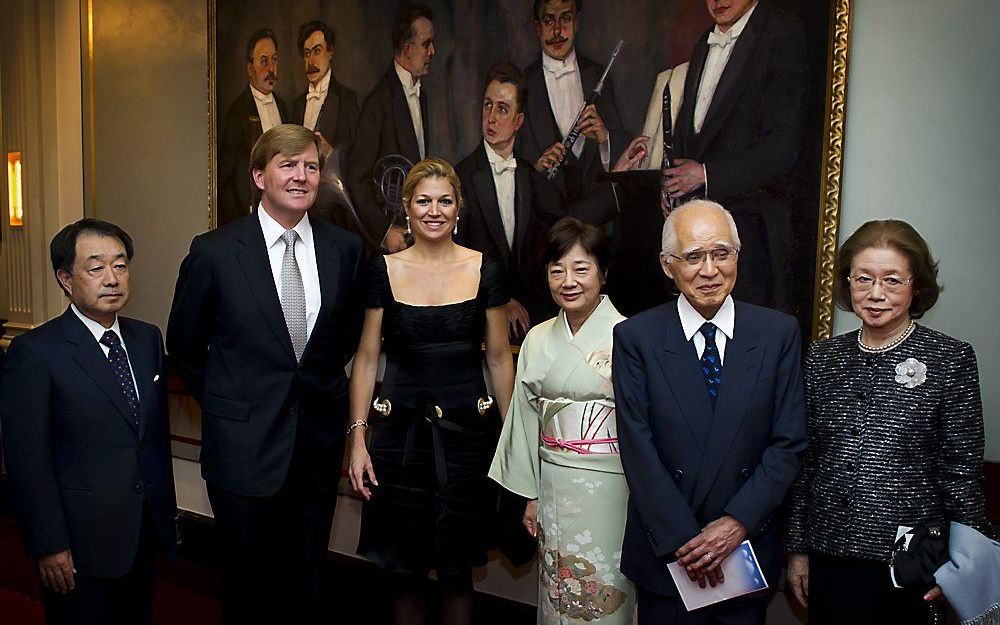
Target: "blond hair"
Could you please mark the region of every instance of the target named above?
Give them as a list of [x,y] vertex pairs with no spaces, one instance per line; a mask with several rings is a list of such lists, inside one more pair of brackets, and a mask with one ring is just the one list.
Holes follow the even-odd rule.
[[414,192],[419,183],[428,178],[443,178],[449,181],[453,188],[456,207],[462,208],[461,184],[459,178],[452,165],[442,159],[434,157],[428,157],[417,163],[409,172],[404,182],[403,189],[403,206],[408,207],[413,197]]

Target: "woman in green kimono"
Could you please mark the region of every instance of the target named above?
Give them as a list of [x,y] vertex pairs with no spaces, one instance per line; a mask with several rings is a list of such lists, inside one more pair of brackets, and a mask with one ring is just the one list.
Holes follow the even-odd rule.
[[539,571],[538,624],[576,623],[618,624],[633,623],[635,588],[619,571],[628,492],[618,451],[614,399],[611,378],[612,329],[623,317],[600,291],[605,279],[610,245],[602,230],[570,217],[554,224],[545,256],[550,292],[561,309],[558,316],[531,329],[520,350],[514,395],[489,475],[506,489],[528,499],[523,525],[539,541]]

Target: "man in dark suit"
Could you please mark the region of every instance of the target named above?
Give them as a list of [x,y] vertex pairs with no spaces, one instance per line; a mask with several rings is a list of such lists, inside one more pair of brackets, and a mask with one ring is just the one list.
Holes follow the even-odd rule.
[[344,368],[357,347],[363,312],[365,256],[360,238],[324,221],[309,220],[307,212],[314,201],[322,164],[318,137],[302,126],[285,124],[262,134],[251,154],[253,180],[261,195],[258,207],[250,216],[195,238],[180,269],[168,326],[168,349],[187,388],[200,404],[203,412],[201,464],[215,518],[222,553],[223,611],[224,623],[315,623],[318,610],[322,563],[326,554],[342,463],[348,404],[348,386]]
[[678,115],[674,139],[676,166],[668,172],[667,190],[676,198],[694,194],[722,203],[732,212],[743,238],[744,245],[740,260],[741,280],[735,295],[744,301],[789,311],[793,309],[791,246],[792,195],[791,176],[800,149],[804,114],[807,61],[803,30],[797,22],[769,6],[766,0],[705,0],[716,26],[702,36],[694,49],[685,84],[683,102]]
[[399,154],[415,164],[431,153],[427,146],[430,135],[426,93],[422,89],[421,78],[427,74],[436,51],[432,11],[422,3],[405,6],[397,13],[392,30],[394,53],[393,64],[364,101],[355,140],[349,158],[349,184],[369,248],[381,247],[391,253],[406,248],[405,229],[387,215],[382,206],[380,194],[373,179],[374,169],[380,158]]
[[554,315],[556,311],[546,286],[542,267],[537,257],[543,247],[539,239],[544,236],[545,230],[533,209],[533,188],[538,188],[537,175],[529,162],[514,156],[515,135],[523,122],[527,91],[523,72],[509,62],[503,61],[492,66],[487,73],[482,110],[483,142],[456,167],[464,192],[464,205],[460,214],[457,241],[482,252],[504,264],[511,301],[508,307],[509,334],[514,338],[523,337],[530,327]]
[[133,254],[132,239],[116,225],[87,218],[63,228],[50,244],[53,271],[72,304],[62,315],[12,340],[0,384],[0,412],[7,474],[28,555],[38,561],[47,623],[147,624],[151,616],[156,556],[162,550],[173,557],[176,547],[175,502],[161,333],[155,326],[117,315],[130,298],[129,264]]
[[335,38],[334,30],[322,22],[313,20],[301,25],[298,40],[299,51],[303,56],[306,73],[309,83],[307,89],[296,98],[293,105],[292,122],[302,125],[319,134],[322,139],[321,146],[326,157],[334,146],[352,142],[359,117],[359,110],[356,94],[337,81],[332,72]]
[[[298,41],[299,50],[303,57],[308,83],[307,89],[296,98],[293,104],[292,122],[305,126],[320,136],[321,151],[328,164],[334,147],[340,147],[342,151],[334,157],[339,159],[353,141],[359,115],[359,109],[356,94],[337,81],[332,72],[335,38],[334,30],[321,21],[312,20],[300,26]],[[312,217],[326,219],[343,228],[360,231],[360,226],[342,192],[327,181],[320,184],[315,205],[310,213]]]
[[236,220],[250,213],[254,196],[254,190],[248,176],[250,151],[263,132],[289,119],[286,105],[274,92],[278,76],[277,39],[273,31],[265,28],[254,32],[248,41],[246,52],[246,69],[249,81],[248,88],[234,100],[227,110],[224,121],[218,160],[218,224],[222,225]]
[[796,319],[782,313],[735,301],[730,295],[736,281],[740,239],[731,215],[716,203],[696,199],[671,213],[664,224],[661,264],[681,292],[678,299],[636,315],[615,327],[613,363],[621,457],[630,493],[620,570],[638,587],[638,624],[763,624],[767,598],[759,595],[732,599],[687,614],[666,566],[675,559],[700,586],[726,583],[720,565],[742,541],[749,538],[771,589],[776,585],[781,564],[780,534],[774,516],[798,470],[806,444],[805,409],[800,367],[800,341]]
[[517,152],[541,172],[563,160],[559,173],[553,183],[569,203],[600,189],[604,200],[598,204],[596,213],[578,217],[599,224],[611,221],[617,216],[617,205],[609,183],[597,183],[597,173],[609,170],[629,141],[629,135],[625,129],[615,103],[615,91],[610,77],[605,83],[603,94],[596,104],[587,108],[581,119],[581,135],[571,153],[567,154],[562,142],[603,72],[603,66],[577,53],[575,46],[575,36],[580,24],[580,0],[535,0],[533,7],[535,28],[541,49],[541,58],[525,69],[529,97],[525,122],[519,130]]

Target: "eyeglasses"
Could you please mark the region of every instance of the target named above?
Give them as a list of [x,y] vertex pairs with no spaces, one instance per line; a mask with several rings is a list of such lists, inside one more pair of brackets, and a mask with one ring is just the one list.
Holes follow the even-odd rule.
[[864,292],[870,291],[876,283],[880,284],[884,291],[893,293],[900,290],[912,281],[913,277],[903,278],[896,276],[888,276],[881,278],[875,278],[868,275],[861,274],[854,276],[848,276],[847,280],[853,288],[859,291]]
[[720,247],[709,250],[696,250],[680,255],[669,254],[669,256],[678,260],[691,267],[697,267],[702,265],[710,255],[713,262],[720,265],[727,265],[736,261],[739,250],[731,247]]

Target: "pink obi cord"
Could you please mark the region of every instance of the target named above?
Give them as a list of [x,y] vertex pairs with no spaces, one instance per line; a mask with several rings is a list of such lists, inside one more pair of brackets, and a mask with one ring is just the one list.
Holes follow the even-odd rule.
[[589,449],[589,445],[604,444],[617,444],[618,438],[612,438],[569,440],[551,437],[542,433],[541,438],[545,445],[551,447],[557,447],[574,451],[581,454],[614,453],[612,452],[594,452]]

